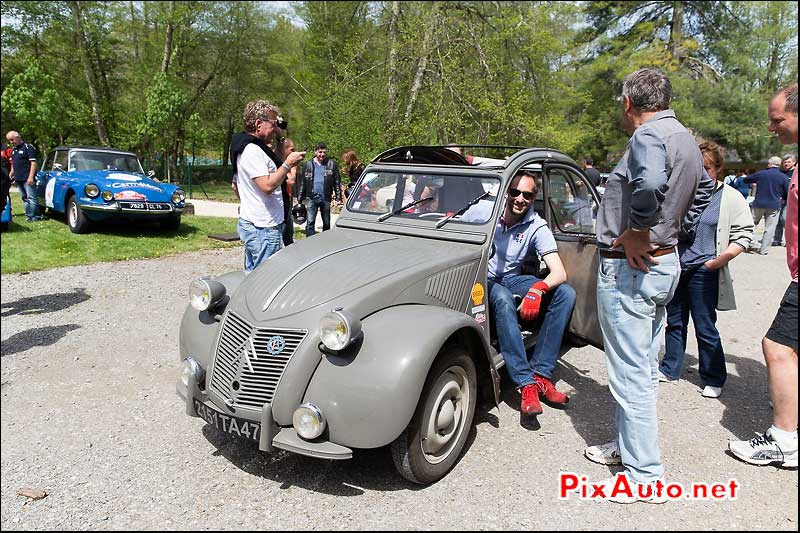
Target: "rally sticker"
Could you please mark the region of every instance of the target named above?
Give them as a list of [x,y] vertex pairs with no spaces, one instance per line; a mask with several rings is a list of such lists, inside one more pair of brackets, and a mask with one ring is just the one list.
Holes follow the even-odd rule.
[[50,208],[54,208],[53,199],[55,186],[56,182],[56,178],[52,178],[46,183],[45,196],[45,202],[46,206]]
[[114,179],[118,180],[127,181],[137,182],[142,180],[142,178],[138,176],[130,174],[118,173],[112,173],[107,176],[107,179]]
[[146,196],[143,194],[136,191],[130,190],[125,190],[114,194],[114,199],[119,200],[146,200]]
[[480,313],[475,316],[475,321],[479,324],[483,324],[486,320],[486,316],[484,313]]
[[475,283],[472,289],[471,294],[471,298],[475,306],[480,306],[483,302],[484,295],[485,293],[484,288],[481,283]]

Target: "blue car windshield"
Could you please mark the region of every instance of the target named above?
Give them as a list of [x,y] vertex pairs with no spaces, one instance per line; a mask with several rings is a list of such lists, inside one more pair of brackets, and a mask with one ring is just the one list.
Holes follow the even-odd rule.
[[116,170],[139,173],[144,173],[138,160],[134,155],[121,153],[94,151],[73,151],[70,156],[69,165],[69,171],[102,170]]
[[[436,221],[465,209],[462,215],[453,216],[452,221],[479,224],[487,222],[492,215],[500,183],[499,179],[429,174],[412,174],[392,172],[368,172],[362,176],[357,186],[350,194],[348,201],[348,209],[354,212],[382,215],[396,211],[413,203],[414,205],[403,209],[394,216],[400,218],[409,218]],[[475,204],[466,209],[469,203],[475,200]]]

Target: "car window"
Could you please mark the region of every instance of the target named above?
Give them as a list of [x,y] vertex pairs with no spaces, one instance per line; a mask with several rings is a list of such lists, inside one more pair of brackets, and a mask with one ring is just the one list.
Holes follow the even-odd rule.
[[70,166],[70,170],[117,170],[140,173],[143,173],[138,160],[135,156],[131,155],[108,152],[82,151],[75,151],[71,153]]
[[349,196],[348,209],[355,212],[374,214],[385,214],[411,203],[419,201],[416,205],[407,208],[396,216],[407,218],[437,220],[459,211],[480,196],[486,194],[478,204],[472,206],[462,214],[453,218],[451,222],[459,222],[479,224],[485,223],[491,217],[500,183],[499,179],[427,174],[414,174],[395,172],[368,172],[363,176],[354,192]]
[[597,205],[589,191],[588,184],[577,174],[561,168],[551,168],[549,172],[549,201],[553,215],[554,230],[566,233],[589,234],[594,235],[596,218]]
[[55,157],[53,163],[55,169],[55,164],[60,164],[63,170],[66,170],[68,167],[68,152],[65,150],[60,150],[55,152]]

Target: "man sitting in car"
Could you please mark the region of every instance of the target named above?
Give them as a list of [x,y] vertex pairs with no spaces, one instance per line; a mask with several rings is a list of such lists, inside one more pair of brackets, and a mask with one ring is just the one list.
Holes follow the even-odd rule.
[[[540,217],[532,207],[536,192],[536,179],[532,173],[523,170],[515,176],[510,185],[504,212],[496,226],[494,240],[495,252],[488,263],[488,283],[490,308],[496,328],[498,341],[508,372],[521,394],[521,413],[537,415],[542,412],[540,397],[551,404],[562,405],[568,403],[568,397],[556,389],[551,380],[565,330],[568,324],[576,298],[575,290],[566,283],[567,275],[559,255],[555,239],[545,220]],[[526,321],[537,321],[541,323],[535,347],[529,361],[518,324],[515,295],[522,298],[520,317]],[[522,273],[522,263],[529,251],[534,251],[545,263],[549,272],[544,279]]]

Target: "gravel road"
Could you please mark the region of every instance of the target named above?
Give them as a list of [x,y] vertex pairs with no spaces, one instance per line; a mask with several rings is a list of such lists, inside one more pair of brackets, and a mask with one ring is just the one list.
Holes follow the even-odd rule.
[[[740,490],[736,501],[674,501],[658,506],[558,499],[558,472],[571,471],[598,482],[616,471],[583,459],[584,446],[609,440],[613,430],[613,412],[602,352],[589,347],[568,351],[556,371],[559,389],[576,391],[567,410],[546,409],[536,422],[520,421],[518,398],[506,382],[500,408],[480,409],[464,456],[449,475],[433,486],[419,487],[398,477],[386,449],[358,452],[351,461],[318,460],[281,452],[268,456],[221,435],[198,419],[187,417],[173,387],[178,376],[177,335],[189,283],[194,277],[242,268],[240,247],[157,259],[100,264],[2,276],[2,487],[0,517],[1,529],[147,529],[412,529],[634,529],[647,530],[744,529],[797,530],[798,471],[746,465],[726,454],[727,441],[767,429],[771,419],[760,338],[767,329],[788,282],[784,248],[772,248],[769,257],[744,255],[733,262],[740,310],[721,314],[720,321],[730,374],[723,396],[715,401],[699,395],[695,342],[687,348],[690,370],[678,384],[661,386],[659,404],[661,447],[669,482],[738,482]],[[23,489],[43,489],[49,495],[37,501],[16,494]]]

